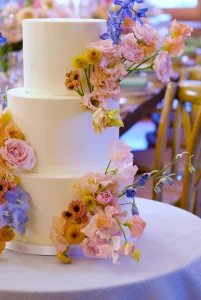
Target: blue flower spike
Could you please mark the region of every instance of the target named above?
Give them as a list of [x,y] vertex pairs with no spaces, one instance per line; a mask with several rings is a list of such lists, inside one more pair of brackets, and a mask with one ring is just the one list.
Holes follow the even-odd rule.
[[2,35],[1,31],[0,33],[0,50],[2,46],[2,45],[8,41],[8,39]]
[[126,197],[129,198],[134,198],[136,194],[136,189],[130,188],[132,189],[127,189],[126,192]]

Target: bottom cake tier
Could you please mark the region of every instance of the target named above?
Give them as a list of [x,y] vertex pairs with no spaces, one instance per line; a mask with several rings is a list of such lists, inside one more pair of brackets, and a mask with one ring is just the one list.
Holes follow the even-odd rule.
[[[29,220],[26,227],[26,234],[22,236],[17,235],[15,241],[10,243],[8,246],[9,249],[15,250],[23,252],[29,252],[33,247],[31,254],[53,254],[52,246],[53,246],[49,237],[51,226],[53,216],[59,216],[63,210],[66,210],[70,202],[77,199],[76,193],[72,186],[78,176],[74,175],[58,175],[31,173],[22,173],[18,175],[21,185],[25,190],[29,192],[31,198],[30,201],[31,206],[30,211],[28,214]],[[24,250],[30,248],[28,251]]]

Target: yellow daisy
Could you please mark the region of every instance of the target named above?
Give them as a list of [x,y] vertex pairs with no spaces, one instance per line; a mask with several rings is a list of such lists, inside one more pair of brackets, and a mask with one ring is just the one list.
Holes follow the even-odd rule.
[[87,195],[89,196],[85,196],[82,200],[82,201],[86,208],[86,211],[91,212],[95,210],[93,209],[95,209],[97,205],[96,201],[95,201],[93,196]]
[[4,226],[4,227],[0,229],[0,241],[3,242],[8,242],[14,239],[15,235],[14,231],[13,230],[13,229],[8,226]]
[[9,111],[7,111],[3,113],[0,119],[0,121],[5,128],[12,120],[12,117]]
[[25,136],[24,135],[21,131],[17,130],[13,130],[9,131],[9,134],[11,138],[22,140],[25,140]]
[[59,260],[64,263],[66,264],[70,264],[72,261],[69,257],[61,253],[57,252],[56,257],[57,255],[58,260]]
[[72,65],[73,67],[78,69],[87,68],[88,66],[88,62],[85,56],[83,55],[77,55],[79,56],[75,56],[72,61]]
[[87,60],[89,64],[93,64],[95,65],[100,63],[103,57],[102,53],[97,49],[90,49],[86,51],[85,55]]
[[82,227],[81,226],[80,224],[72,224],[67,230],[65,235],[68,242],[72,244],[79,244],[83,241],[85,237],[84,233],[83,233],[80,231]]
[[1,255],[6,246],[6,243],[1,241],[0,242],[0,255]]

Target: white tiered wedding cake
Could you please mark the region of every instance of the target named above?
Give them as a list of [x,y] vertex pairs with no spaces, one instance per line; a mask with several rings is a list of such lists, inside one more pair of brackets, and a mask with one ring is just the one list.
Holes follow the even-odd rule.
[[[97,40],[100,35],[106,31],[106,21],[101,20],[52,19],[24,20],[23,25],[24,71],[24,88],[11,89],[8,93],[8,107],[12,114],[14,120],[24,134],[27,141],[31,144],[35,151],[37,159],[37,164],[33,172],[20,173],[19,177],[23,188],[29,192],[31,197],[31,207],[26,235],[17,237],[16,241],[7,247],[24,252],[41,254],[41,247],[48,248],[51,244],[49,233],[53,216],[58,215],[67,207],[69,202],[76,198],[72,186],[74,180],[92,169],[97,171],[107,164],[108,154],[108,144],[111,140],[118,139],[118,128],[108,128],[104,134],[95,134],[91,125],[91,114],[83,111],[80,105],[80,97],[66,90],[64,83],[65,73],[71,69],[72,58],[86,49],[86,44]],[[116,109],[118,105],[114,100],[111,104],[112,109]],[[44,250],[44,255],[52,252]]]

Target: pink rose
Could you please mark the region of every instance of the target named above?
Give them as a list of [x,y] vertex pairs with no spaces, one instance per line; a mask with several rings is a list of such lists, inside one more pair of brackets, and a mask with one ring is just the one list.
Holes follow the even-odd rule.
[[20,171],[25,170],[30,170],[35,166],[36,162],[36,160],[33,149],[28,143],[22,140],[16,139],[11,139],[13,138],[9,139],[5,142],[5,146],[0,149],[0,153],[2,157],[5,161],[8,167],[13,168]]
[[101,239],[97,236],[93,239],[87,238],[86,237],[80,245],[82,249],[84,255],[87,257],[95,258],[99,257],[100,253],[99,249],[98,247],[105,244],[105,241]]
[[109,60],[115,58],[121,58],[122,53],[122,49],[121,46],[117,45],[113,45],[113,44],[112,40],[108,40],[110,39],[106,40],[102,40],[97,42],[90,43],[87,47],[89,49],[97,49],[102,52],[103,56]]
[[109,154],[110,152],[109,159],[119,168],[124,167],[125,164],[128,164],[132,162],[133,160],[133,154],[129,151],[131,151],[131,147],[126,144],[123,140],[114,140],[110,142],[109,147]]
[[121,246],[120,251],[125,255],[130,257],[134,257],[135,251],[135,247],[133,243],[129,242],[127,242],[127,243]]
[[158,43],[159,37],[159,33],[155,30],[148,24],[144,24],[142,25],[138,22],[136,22],[136,25],[134,31],[137,39],[144,42],[145,43],[149,44],[152,43]]
[[170,57],[167,51],[160,51],[159,55],[157,57],[154,62],[153,68],[156,73],[157,73],[158,79],[162,81],[163,82],[168,82],[172,73],[172,66]]
[[96,200],[99,204],[103,205],[107,205],[112,199],[113,197],[110,191],[103,191],[105,192],[101,192],[97,195]]
[[140,47],[137,42],[136,38],[135,38],[133,33],[131,33],[127,35],[123,38],[122,44],[123,48],[123,57],[129,61],[134,62],[138,62],[142,61],[142,60],[144,56],[144,51]]
[[136,215],[134,216],[132,216],[130,220],[127,222],[130,224],[129,229],[130,227],[131,237],[135,237],[139,238],[141,237],[146,226],[146,224],[142,218],[140,216]]

